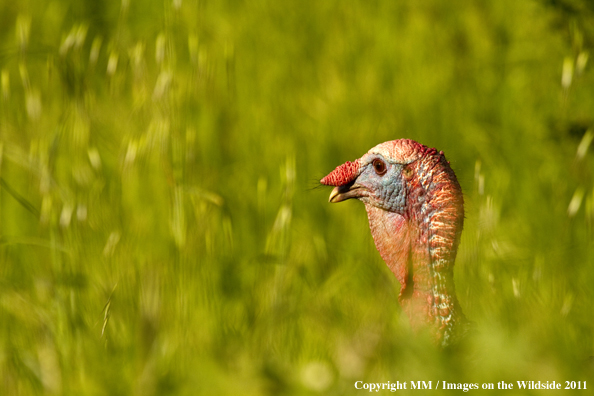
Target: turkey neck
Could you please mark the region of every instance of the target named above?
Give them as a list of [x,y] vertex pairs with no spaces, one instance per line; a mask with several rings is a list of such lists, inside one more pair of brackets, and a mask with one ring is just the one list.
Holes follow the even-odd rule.
[[399,295],[399,301],[410,320],[411,325],[415,330],[426,329],[435,333],[436,339],[441,345],[446,346],[456,341],[460,332],[456,329],[466,322],[456,296],[453,275],[453,269],[463,223],[463,200],[460,186],[442,154],[418,162],[415,166],[415,174],[423,176],[413,179],[407,186],[406,211],[402,214],[387,211],[371,205],[366,205],[369,222],[374,241],[381,256],[402,286]]

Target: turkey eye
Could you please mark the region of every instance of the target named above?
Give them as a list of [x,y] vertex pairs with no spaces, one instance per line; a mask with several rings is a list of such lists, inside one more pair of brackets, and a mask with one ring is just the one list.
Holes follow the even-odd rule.
[[379,159],[375,159],[372,164],[376,173],[380,176],[385,174],[387,169],[385,163]]

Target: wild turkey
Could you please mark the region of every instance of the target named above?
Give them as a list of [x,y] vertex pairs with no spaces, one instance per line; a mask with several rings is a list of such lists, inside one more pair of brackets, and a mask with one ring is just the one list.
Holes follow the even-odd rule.
[[365,204],[371,231],[377,250],[401,284],[398,300],[411,321],[411,326],[415,331],[429,330],[437,342],[444,347],[456,343],[466,331],[467,322],[456,297],[453,276],[453,269],[462,230],[464,217],[463,197],[459,183],[443,153],[408,139],[400,139],[379,144],[359,159],[342,164],[321,180],[321,184],[335,186],[328,200],[334,204],[354,197]]

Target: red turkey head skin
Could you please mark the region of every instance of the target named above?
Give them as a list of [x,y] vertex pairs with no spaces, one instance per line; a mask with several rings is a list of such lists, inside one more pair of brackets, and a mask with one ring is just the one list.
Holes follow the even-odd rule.
[[365,205],[374,242],[382,258],[402,285],[398,299],[407,315],[414,330],[427,329],[434,334],[437,342],[444,347],[456,342],[462,332],[456,328],[465,326],[466,320],[458,303],[454,289],[453,268],[462,230],[464,214],[462,192],[456,177],[443,153],[408,139],[402,139],[385,142],[376,146],[361,158],[341,165],[321,180],[321,184],[334,186],[328,201],[335,203],[354,198],[362,201]]

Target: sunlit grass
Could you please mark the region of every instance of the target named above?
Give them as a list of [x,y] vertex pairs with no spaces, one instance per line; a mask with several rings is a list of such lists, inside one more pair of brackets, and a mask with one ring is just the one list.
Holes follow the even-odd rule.
[[[594,354],[592,315],[594,191],[592,146],[593,109],[590,27],[558,10],[529,0],[452,5],[440,2],[318,3],[301,4],[180,1],[157,2],[125,1],[110,4],[62,1],[0,5],[0,394],[350,394],[356,382],[416,381],[489,382],[524,380],[588,381],[586,360]],[[361,203],[327,204],[328,191],[317,187],[317,180],[340,163],[356,158],[378,143],[406,136],[446,152],[465,193],[466,222],[456,268],[456,285],[461,305],[476,327],[463,350],[444,354],[422,336],[414,337],[396,299],[400,287],[375,250]]]

